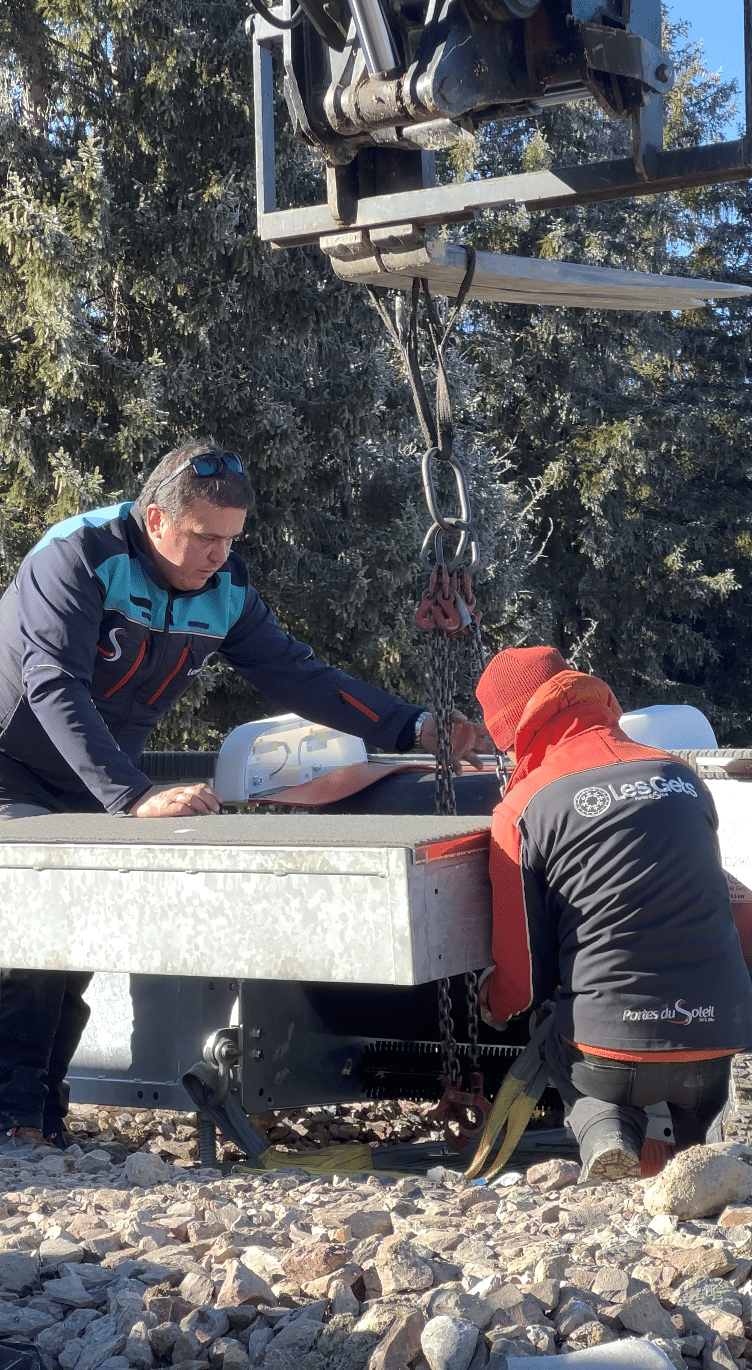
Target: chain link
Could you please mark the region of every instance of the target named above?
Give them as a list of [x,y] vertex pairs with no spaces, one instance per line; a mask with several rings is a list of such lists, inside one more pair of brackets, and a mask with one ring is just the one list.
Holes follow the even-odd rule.
[[445,978],[438,981],[437,986],[438,994],[439,1028],[442,1065],[442,1075],[454,1086],[460,1079],[460,1069],[456,1043],[454,1039],[454,1024],[451,1014],[450,981]]
[[477,974],[473,972],[466,972],[465,977],[468,1040],[470,1045],[468,1057],[472,1073],[479,1072],[479,1045],[478,1041],[479,1023],[479,1004],[477,988]]

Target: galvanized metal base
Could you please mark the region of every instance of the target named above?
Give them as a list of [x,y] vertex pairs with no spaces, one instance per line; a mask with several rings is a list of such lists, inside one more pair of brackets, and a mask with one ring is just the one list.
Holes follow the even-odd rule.
[[20,968],[64,969],[394,985],[419,984],[482,966],[490,960],[491,898],[488,871],[489,820],[481,818],[240,814],[176,820],[135,820],[104,815],[55,815],[4,823],[0,837],[0,927],[4,964]]
[[[721,282],[516,257],[478,251],[475,274],[468,298],[499,302],[589,308],[650,311],[682,310],[699,307],[712,298],[742,298],[752,294],[750,287]],[[381,245],[360,232],[326,236],[320,242],[338,276],[348,281],[403,290],[410,289],[414,277],[426,278],[432,294],[456,297],[467,269],[467,256],[463,245],[428,238],[422,246],[398,247],[387,237]]]

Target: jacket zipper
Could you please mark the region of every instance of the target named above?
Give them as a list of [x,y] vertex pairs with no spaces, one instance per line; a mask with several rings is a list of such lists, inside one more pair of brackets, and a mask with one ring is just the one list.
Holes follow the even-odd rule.
[[164,680],[155,693],[149,698],[148,704],[153,705],[177,674],[179,673],[192,649],[191,643],[187,643],[184,648],[176,665],[172,671]]
[[105,693],[105,698],[110,698],[126,685],[138,669],[144,657],[149,638],[145,637],[142,641],[139,651],[136,658],[129,669],[121,679]]

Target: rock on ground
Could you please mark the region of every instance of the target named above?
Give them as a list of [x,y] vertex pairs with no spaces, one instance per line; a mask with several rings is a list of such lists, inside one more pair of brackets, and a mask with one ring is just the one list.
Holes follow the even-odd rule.
[[[449,1166],[402,1178],[384,1173],[312,1178],[300,1170],[255,1173],[199,1168],[189,1153],[196,1131],[184,1115],[87,1110],[74,1111],[77,1134],[87,1145],[35,1159],[0,1156],[0,1338],[36,1346],[47,1370],[482,1370],[573,1356],[572,1366],[673,1366],[677,1370],[743,1370],[752,1364],[752,1206],[740,1180],[729,1196],[728,1176],[752,1174],[745,1147],[697,1148],[688,1172],[677,1164],[660,1180],[578,1185],[578,1167],[558,1160],[505,1175],[491,1187],[470,1182]],[[691,1203],[705,1211],[684,1217],[676,1174],[692,1174]],[[307,1145],[314,1147],[317,1110],[307,1110]],[[344,1109],[325,1114],[332,1126],[346,1128]]]
[[676,1155],[661,1174],[646,1195],[645,1204],[651,1214],[667,1213],[685,1219],[706,1217],[720,1212],[726,1204],[741,1203],[752,1197],[752,1148],[734,1143],[718,1143],[708,1146],[696,1146]]

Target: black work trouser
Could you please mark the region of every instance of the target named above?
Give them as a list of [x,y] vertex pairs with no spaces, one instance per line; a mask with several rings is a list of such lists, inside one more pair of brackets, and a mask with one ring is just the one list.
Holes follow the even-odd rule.
[[[87,972],[4,969],[0,970],[0,1131],[18,1127],[39,1127],[47,1136],[58,1131],[69,1106],[69,1088],[65,1077],[91,1012],[82,996],[93,976]],[[89,794],[55,794],[24,765],[0,751],[0,820],[40,817],[53,812],[96,811],[100,808]],[[54,921],[54,908],[49,917]]]
[[57,1132],[68,1111],[69,1093],[66,1074],[91,1012],[82,995],[92,978],[92,973],[3,969],[0,973],[0,1131],[22,1126],[39,1128],[47,1135]]
[[566,1120],[581,1148],[589,1128],[613,1124],[644,1140],[647,1124],[646,1107],[665,1102],[670,1111],[677,1150],[706,1142],[709,1132],[715,1129],[728,1102],[732,1056],[727,1056],[701,1061],[637,1062],[611,1059],[587,1054],[552,1031],[548,1040],[546,1054],[552,1082],[559,1092],[565,1105]]

